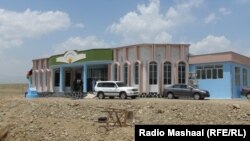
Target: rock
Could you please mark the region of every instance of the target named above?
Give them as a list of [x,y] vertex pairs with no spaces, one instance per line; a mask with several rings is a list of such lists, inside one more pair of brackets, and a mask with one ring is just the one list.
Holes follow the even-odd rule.
[[164,111],[160,109],[158,109],[156,113],[160,113],[158,114],[163,113],[164,113]]
[[232,105],[233,109],[240,109],[240,105],[236,104],[234,104]]
[[0,141],[3,141],[6,137],[9,132],[10,128],[10,125],[8,125],[2,128],[0,128]]
[[81,119],[85,119],[86,116],[82,115],[84,116],[81,116]]

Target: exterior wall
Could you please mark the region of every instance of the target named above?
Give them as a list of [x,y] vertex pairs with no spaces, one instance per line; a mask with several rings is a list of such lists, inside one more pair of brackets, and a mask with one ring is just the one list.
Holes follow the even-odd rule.
[[200,89],[204,89],[209,91],[210,93],[210,98],[229,98],[227,99],[231,98],[232,94],[232,87],[231,83],[232,79],[231,74],[231,63],[221,62],[223,63],[216,62],[218,63],[214,63],[200,64],[190,65],[190,72],[195,73],[196,71],[196,66],[199,65],[216,64],[223,64],[223,78],[221,79],[198,79],[198,86]]
[[[248,79],[247,77],[248,85],[246,86],[250,86],[249,84],[250,80],[249,74],[250,68],[249,66],[246,66],[241,64],[235,63],[231,63],[232,80],[232,98],[240,98],[241,96],[241,92],[240,94],[241,89],[243,86],[243,68],[247,69],[248,73]],[[238,84],[240,85],[236,84],[235,78],[236,80],[235,75],[235,67],[239,67],[240,69],[240,82],[239,80],[240,84]]]
[[39,59],[33,60],[33,66],[32,71],[33,69],[32,76],[32,87],[36,88],[38,92],[46,92],[50,91],[50,78],[51,74],[49,68],[48,62],[48,58],[42,58],[44,59]]
[[[118,66],[118,72],[117,77],[119,81],[124,81],[124,64],[127,63],[128,65],[128,85],[136,87],[139,89],[140,93],[151,93],[149,92],[161,93],[162,91],[167,85],[164,85],[163,70],[163,66],[166,61],[171,63],[172,73],[172,84],[178,83],[178,62],[185,62],[186,66],[186,81],[187,83],[188,71],[188,59],[189,49],[189,45],[181,44],[138,44],[140,45],[124,46],[126,47],[115,48],[113,55],[114,61],[111,67],[112,76],[112,80],[114,80],[114,67],[116,63]],[[157,84],[149,85],[149,64],[153,62],[157,63]],[[139,83],[140,84],[136,85],[134,80],[135,76],[135,64],[137,61],[139,64]]]
[[[204,64],[201,65],[211,64],[223,64],[223,79],[208,79],[202,80],[204,79],[198,79],[198,84],[199,88],[209,90],[210,94],[210,98],[221,98],[225,99],[236,98],[241,98],[241,92],[240,94],[241,89],[243,86],[243,68],[247,69],[247,76],[248,74],[247,81],[247,86],[250,86],[249,81],[250,83],[250,67],[245,65],[240,64],[233,62],[217,62],[215,63],[208,63]],[[239,78],[240,85],[236,84],[235,77],[235,67],[239,67],[240,69],[240,80]],[[198,65],[200,65],[202,64],[200,64],[194,64],[190,65],[190,72],[194,72],[193,73],[197,70],[194,68]]]

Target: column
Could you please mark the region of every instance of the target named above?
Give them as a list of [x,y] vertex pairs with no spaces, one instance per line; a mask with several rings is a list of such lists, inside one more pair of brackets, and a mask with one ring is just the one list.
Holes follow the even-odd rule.
[[147,67],[146,69],[147,65],[146,67],[146,61],[144,61],[142,65],[142,84],[143,88],[142,92],[145,93],[147,93],[147,85],[148,87],[147,81],[148,83],[147,78]]
[[32,81],[31,87],[35,87],[35,77],[36,73],[35,70],[32,70],[32,79],[31,83]]
[[53,87],[54,89],[54,69],[50,69],[50,92],[54,92]]
[[83,92],[86,93],[87,91],[87,66],[85,63],[83,66],[82,78],[83,76],[82,80],[83,78]]
[[59,92],[62,93],[64,88],[64,76],[65,78],[64,73],[64,68],[62,67],[60,67],[60,77],[59,88]]

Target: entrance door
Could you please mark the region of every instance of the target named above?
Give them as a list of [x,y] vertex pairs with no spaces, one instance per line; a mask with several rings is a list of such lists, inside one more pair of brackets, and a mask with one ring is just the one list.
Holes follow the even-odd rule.
[[75,71],[75,77],[73,81],[73,89],[72,87],[73,91],[79,91],[80,92],[81,91],[82,93],[83,88],[82,90],[83,86],[82,73],[82,71],[83,70],[79,69]]

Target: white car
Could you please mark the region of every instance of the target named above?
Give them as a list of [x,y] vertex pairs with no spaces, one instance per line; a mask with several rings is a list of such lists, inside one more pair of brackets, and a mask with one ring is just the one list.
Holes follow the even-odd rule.
[[127,99],[127,97],[132,97],[130,98],[135,99],[138,95],[139,93],[137,88],[133,87],[129,87],[122,82],[120,81],[97,81],[96,85],[95,86],[95,90],[96,96],[100,99],[104,99],[106,96],[112,99],[115,97],[120,97],[122,99]]

